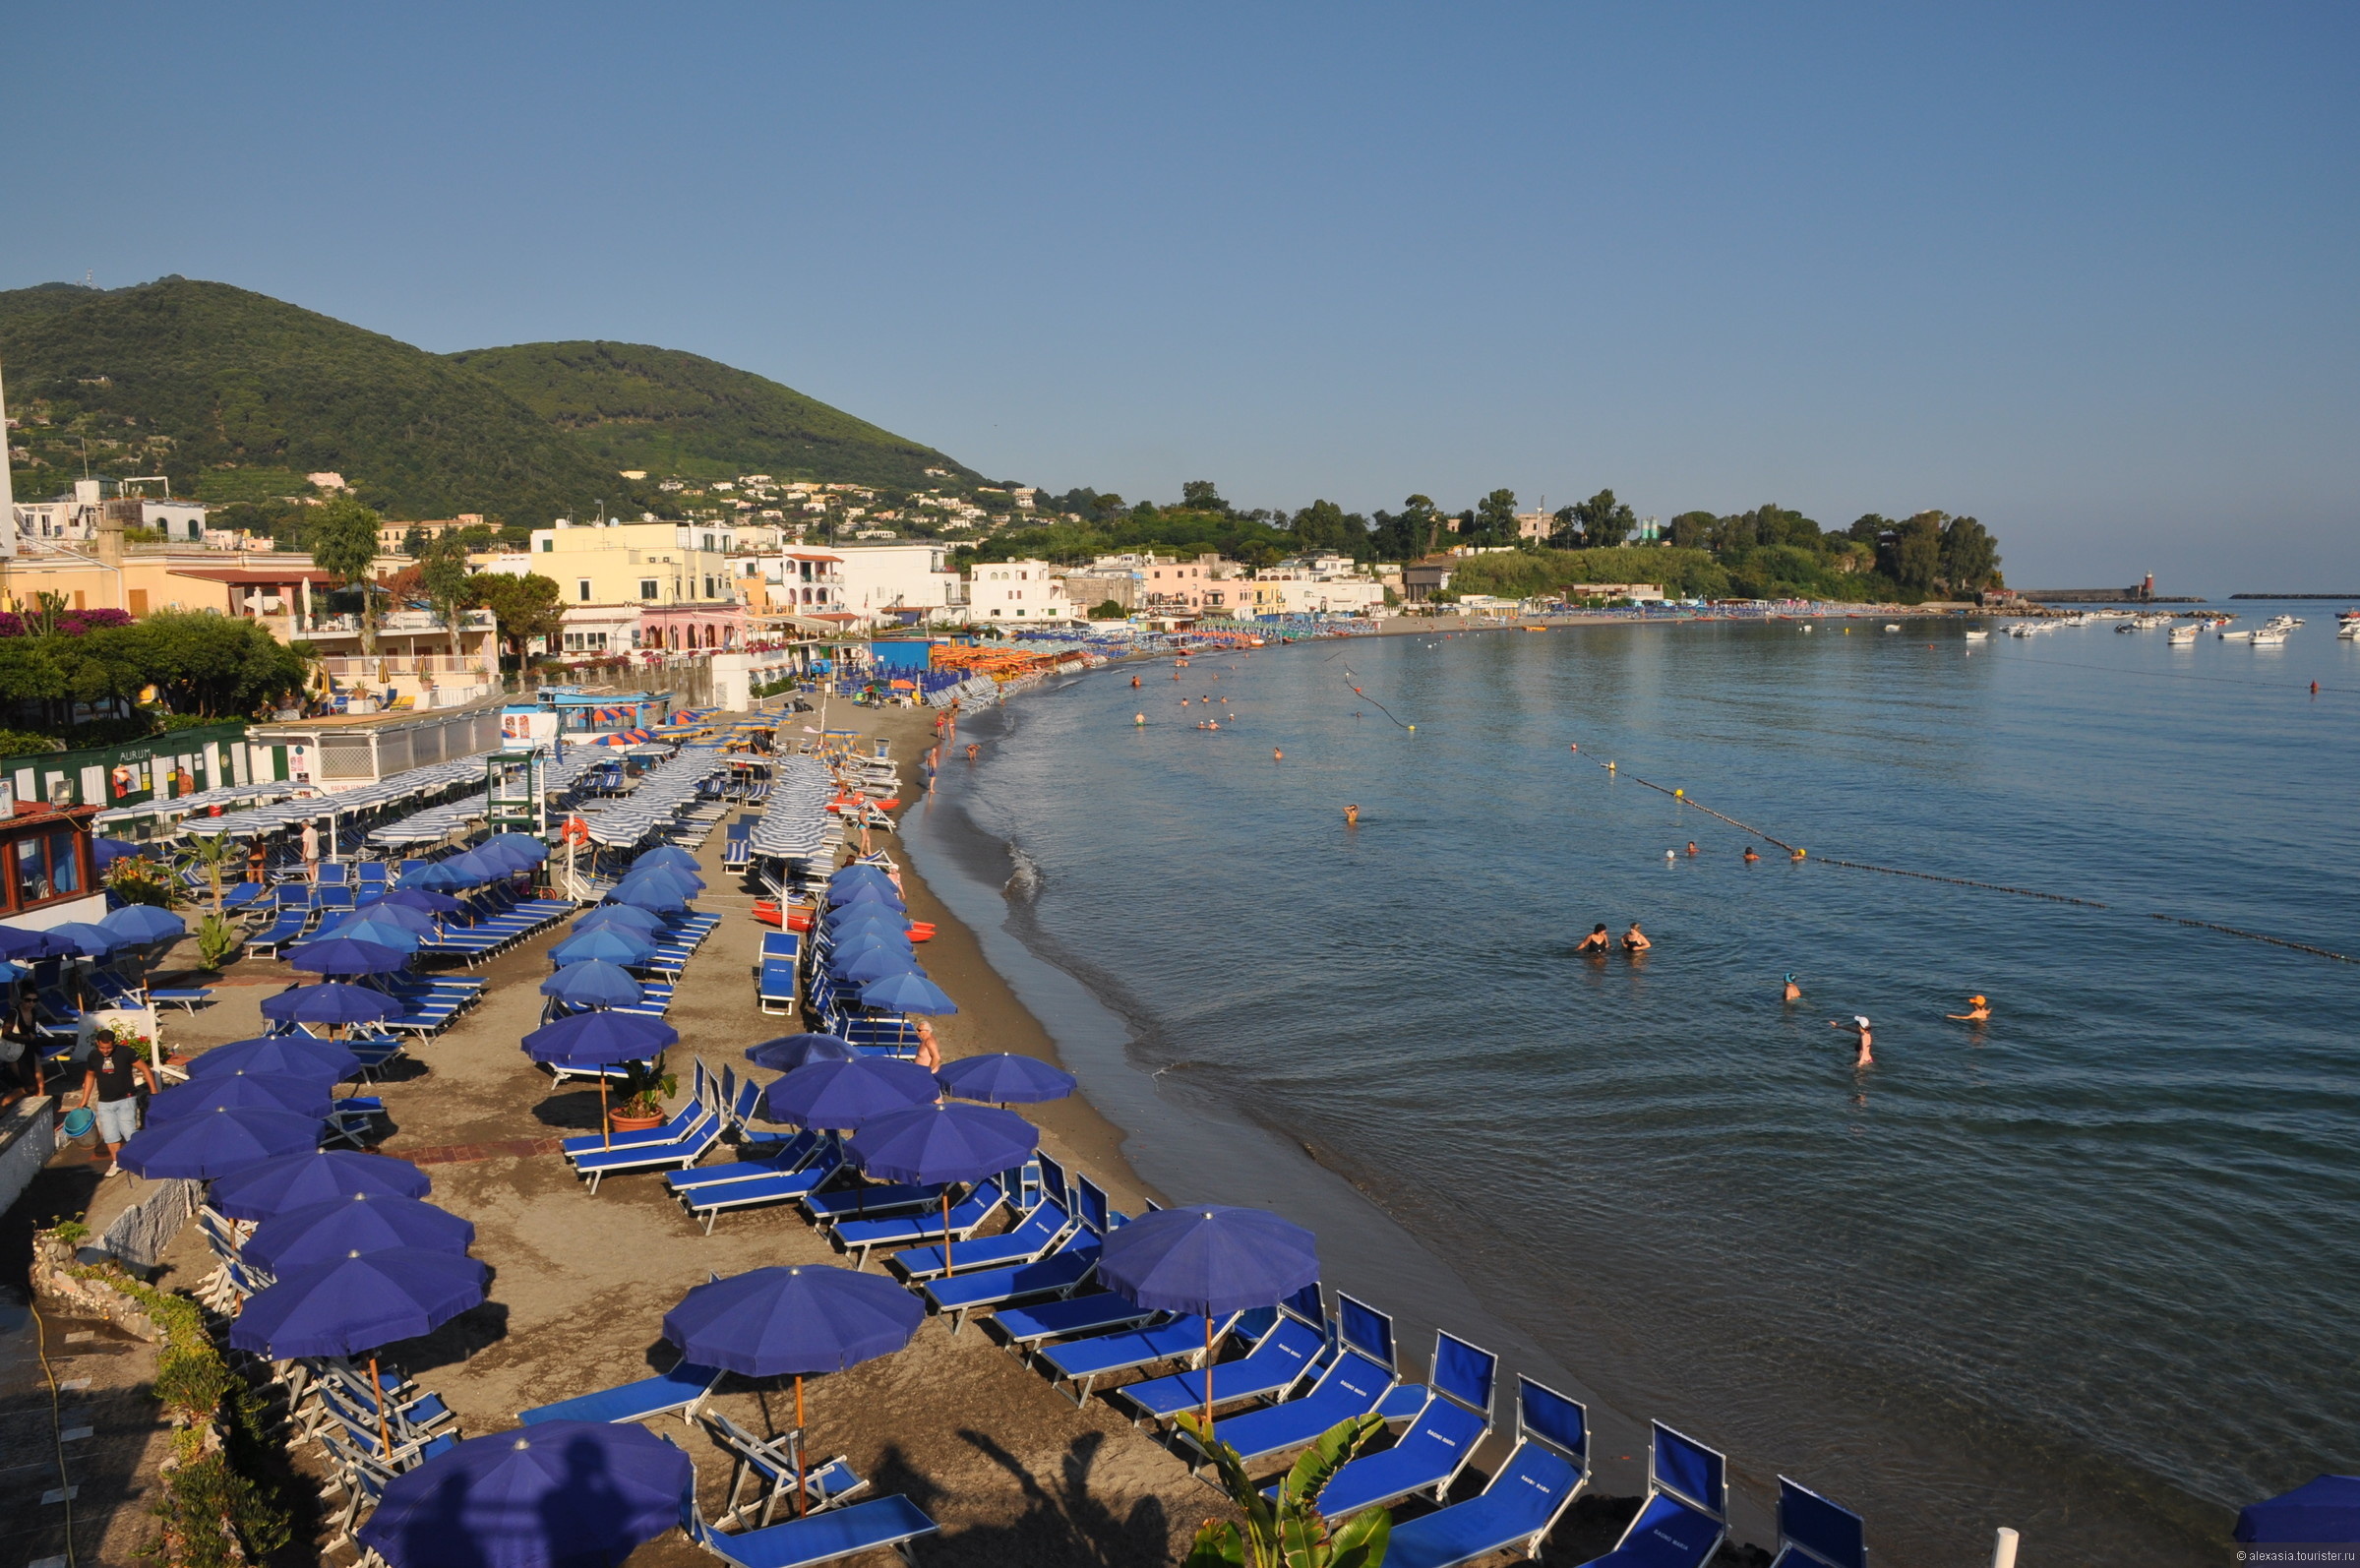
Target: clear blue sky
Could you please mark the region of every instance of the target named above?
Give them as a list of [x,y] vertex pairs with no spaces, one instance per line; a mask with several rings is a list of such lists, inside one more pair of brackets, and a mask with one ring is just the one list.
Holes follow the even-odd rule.
[[10,18],[0,287],[85,275],[111,286],[174,272],[240,283],[435,349],[600,336],[680,346],[769,375],[1004,477],[1171,499],[1183,478],[1212,477],[1241,505],[1394,506],[1414,489],[1455,507],[1499,484],[1555,506],[1609,485],[1646,514],[1782,501],[1837,525],[1865,511],[1969,511],[1994,527],[2019,585],[2117,582],[2152,569],[2170,589],[2360,588],[2360,226],[2355,172],[2360,7],[2333,5],[1920,7],[506,6],[44,6]]

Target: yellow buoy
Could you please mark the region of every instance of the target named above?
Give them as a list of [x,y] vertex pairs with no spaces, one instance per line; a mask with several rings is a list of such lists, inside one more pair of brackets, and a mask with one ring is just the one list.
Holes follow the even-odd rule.
[[1684,798],[1684,789],[1676,788],[1673,792],[1675,798]]

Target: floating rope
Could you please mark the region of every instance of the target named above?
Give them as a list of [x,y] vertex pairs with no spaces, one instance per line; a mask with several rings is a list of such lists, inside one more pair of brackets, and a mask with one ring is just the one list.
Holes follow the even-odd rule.
[[1399,727],[1409,730],[1416,728],[1403,722],[1378,700],[1370,696],[1360,687],[1351,683],[1355,677],[1348,665],[1344,670],[1345,682],[1356,694],[1375,706]]
[[[1898,869],[1823,856],[1815,858],[1823,864],[1893,875],[1971,887],[2094,909],[2110,909],[2106,903],[2085,898],[1971,879]],[[2204,929],[2346,963],[2360,964],[2360,958],[2311,944],[2205,921],[2151,912],[2150,919],[2193,928]],[[1686,795],[1683,791],[1618,772],[1635,782],[1785,850],[1800,858],[1804,852],[1764,831],[1706,807]],[[1602,763],[1610,772],[1616,772],[1612,763]]]

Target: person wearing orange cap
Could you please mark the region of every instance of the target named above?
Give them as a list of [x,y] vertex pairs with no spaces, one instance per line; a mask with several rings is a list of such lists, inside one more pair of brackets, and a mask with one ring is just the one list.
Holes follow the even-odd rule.
[[1945,1016],[1955,1021],[1984,1022],[1990,1018],[1990,1007],[1986,997],[1979,995],[1968,997],[1969,1011],[1964,1014],[1950,1015]]

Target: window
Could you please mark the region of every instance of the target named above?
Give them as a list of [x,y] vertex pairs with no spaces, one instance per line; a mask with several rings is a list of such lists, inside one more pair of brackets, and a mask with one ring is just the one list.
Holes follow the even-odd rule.
[[590,602],[592,595],[592,579],[577,579],[577,601],[582,602]]
[[14,882],[17,904],[20,909],[79,893],[81,882],[76,836],[71,830],[61,830],[18,841],[14,848],[15,860]]
[[702,548],[708,552],[714,550],[715,546],[714,535],[705,533],[702,537]]
[[554,553],[554,537],[541,540],[541,549],[543,553]]
[[658,595],[658,579],[640,579],[638,586],[639,596],[642,600],[655,600]]

